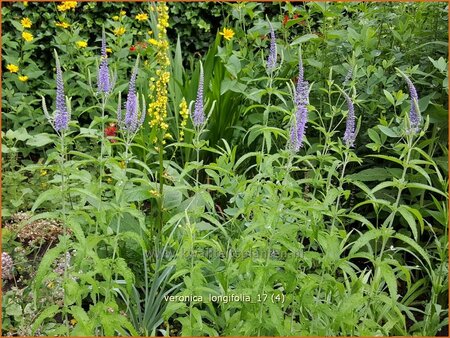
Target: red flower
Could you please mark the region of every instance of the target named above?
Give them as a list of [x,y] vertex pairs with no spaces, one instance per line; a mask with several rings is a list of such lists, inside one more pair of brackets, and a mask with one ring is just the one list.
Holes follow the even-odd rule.
[[130,51],[133,52],[137,49],[136,48],[133,44],[130,48]]
[[118,141],[114,138],[117,134],[117,128],[115,123],[110,123],[108,127],[106,127],[104,131],[105,135],[111,143],[115,143]]
[[283,26],[285,26],[289,19],[289,16],[288,15],[284,15],[283,22],[282,21]]

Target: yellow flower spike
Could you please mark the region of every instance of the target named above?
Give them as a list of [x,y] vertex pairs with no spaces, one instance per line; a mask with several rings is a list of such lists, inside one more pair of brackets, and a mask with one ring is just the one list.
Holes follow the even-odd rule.
[[11,64],[9,64],[5,67],[12,73],[17,73],[19,71],[19,67],[17,65]]
[[22,38],[26,41],[29,42],[33,40],[34,38],[32,34],[28,32],[24,31],[22,34]]
[[235,34],[233,30],[228,28],[223,28],[223,31],[218,34],[222,35],[224,38],[224,39],[228,40],[228,41],[232,39]]
[[18,79],[22,82],[26,82],[28,80],[28,76],[19,76]]
[[25,28],[31,28],[32,24],[31,20],[27,17],[24,18],[20,21],[22,26]]
[[[149,43],[154,46],[157,52],[156,56],[157,68],[155,72],[157,79],[151,78],[149,83],[150,93],[149,97],[151,102],[148,106],[148,113],[151,118],[149,122],[150,126],[159,129],[162,135],[166,136],[168,128],[168,125],[165,121],[167,117],[168,91],[168,83],[170,79],[170,74],[167,69],[170,65],[170,61],[168,56],[169,46],[166,33],[166,29],[168,26],[168,9],[167,5],[163,3],[159,3],[156,7],[158,22],[157,26],[158,30],[158,35],[148,40]],[[157,142],[159,138],[154,138],[153,143]],[[151,11],[155,11],[155,7],[151,7]],[[167,143],[163,139],[162,144]],[[151,35],[152,31],[148,33]]]
[[77,40],[76,44],[78,48],[86,48],[87,46],[87,42],[82,40],[78,41]]

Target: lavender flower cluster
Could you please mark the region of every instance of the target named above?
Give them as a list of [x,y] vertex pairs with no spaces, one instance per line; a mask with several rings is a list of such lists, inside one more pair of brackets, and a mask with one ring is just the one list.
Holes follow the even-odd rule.
[[355,140],[356,136],[355,125],[355,119],[354,106],[352,101],[350,97],[344,92],[344,95],[347,103],[348,109],[348,114],[346,122],[346,127],[343,139],[347,147],[353,147],[354,145]]
[[203,101],[204,81],[204,74],[202,65],[200,63],[200,68],[199,81],[197,95],[195,103],[194,110],[192,118],[193,124],[195,127],[199,127],[204,124],[205,120],[204,107]]
[[125,116],[122,116],[120,102],[118,107],[117,114],[119,126],[126,132],[130,134],[136,133],[143,123],[145,118],[145,113],[142,111],[139,117],[139,110],[138,99],[136,91],[136,81],[138,68],[137,63],[133,70],[129,84],[129,88],[128,92],[127,99],[125,106]]
[[419,100],[416,88],[412,82],[406,75],[402,74],[408,86],[410,94],[410,110],[409,115],[410,131],[415,133],[419,131],[419,126],[421,121],[421,117],[419,112],[418,109],[418,100]]
[[55,131],[60,132],[67,129],[70,118],[69,113],[67,109],[65,97],[64,92],[64,85],[61,67],[59,60],[55,50],[56,60],[56,109],[54,121],[54,127]]
[[105,31],[103,29],[102,35],[101,56],[101,60],[100,65],[98,71],[98,92],[101,93],[108,93],[111,89],[110,77],[107,58],[106,45]]
[[272,25],[269,21],[270,29],[270,35],[271,37],[270,42],[270,46],[269,55],[267,61],[267,69],[269,73],[273,72],[276,67],[277,56],[276,39],[275,33]]
[[309,103],[309,82],[304,79],[304,69],[302,59],[300,55],[299,62],[299,74],[296,86],[296,90],[294,94],[294,101],[296,109],[293,122],[291,126],[290,133],[290,142],[291,148],[294,152],[298,152],[302,146],[305,133],[308,116],[308,110],[307,106]]

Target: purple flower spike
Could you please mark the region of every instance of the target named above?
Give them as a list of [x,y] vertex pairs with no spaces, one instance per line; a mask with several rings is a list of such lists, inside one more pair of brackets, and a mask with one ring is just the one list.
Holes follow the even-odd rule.
[[291,127],[290,134],[290,141],[293,152],[298,152],[302,146],[305,133],[307,127],[306,125],[308,117],[308,113],[306,105],[298,106],[295,116],[295,118]]
[[355,121],[354,106],[352,101],[350,97],[345,93],[344,94],[344,95],[346,99],[348,107],[348,114],[346,124],[346,128],[343,139],[347,147],[353,147],[354,145],[355,140],[356,136],[355,127]]
[[135,67],[132,74],[129,85],[129,89],[127,98],[126,107],[126,111],[124,121],[124,126],[126,130],[132,133],[136,132],[140,125],[138,122],[138,112],[137,101],[136,88],[135,84],[137,75],[137,67]]
[[64,92],[64,86],[61,67],[57,53],[55,50],[56,62],[56,110],[54,122],[54,127],[57,132],[68,129],[69,117],[70,119],[66,104]]
[[410,104],[411,104],[409,116],[410,121],[410,125],[411,131],[416,132],[419,130],[419,125],[421,121],[421,117],[417,108],[418,108],[418,100],[419,100],[417,92],[415,87],[411,80],[406,76],[404,76],[408,86],[410,94]]
[[271,37],[270,44],[270,49],[268,58],[267,63],[267,69],[270,73],[271,72],[276,68],[277,54],[276,41],[276,37],[273,28],[272,24],[269,22],[270,28],[270,33]]
[[98,70],[98,92],[102,92],[107,93],[110,91],[111,87],[110,81],[110,77],[108,65],[106,47],[106,42],[105,33],[103,29],[102,35],[101,58],[100,66]]
[[302,105],[302,100],[306,101],[303,103],[307,105],[309,104],[309,84],[308,82],[304,80],[304,69],[302,59],[300,55],[299,62],[299,74],[296,86],[296,91],[294,94],[294,101],[297,106]]
[[192,120],[195,127],[198,127],[204,124],[205,120],[204,110],[203,99],[204,76],[202,65],[200,63],[200,71],[198,89]]
[[290,143],[291,147],[294,152],[298,152],[302,146],[305,133],[307,127],[306,125],[308,118],[308,111],[307,107],[309,103],[309,82],[304,80],[304,70],[301,56],[300,55],[299,64],[299,74],[296,88],[296,92],[294,94],[294,102],[296,106],[296,111],[293,123],[292,124],[290,132]]

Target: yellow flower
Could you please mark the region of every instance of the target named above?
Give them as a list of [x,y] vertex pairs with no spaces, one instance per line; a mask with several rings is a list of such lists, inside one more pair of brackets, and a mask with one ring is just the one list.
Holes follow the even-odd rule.
[[75,1],[64,1],[66,2],[62,2],[59,6],[58,4],[57,9],[60,11],[65,11],[73,9],[75,9],[77,2]]
[[144,21],[148,19],[148,15],[144,13],[139,13],[141,14],[136,15],[136,20],[140,21]]
[[161,196],[160,195],[158,191],[156,190],[150,190],[149,192],[152,196],[157,197]]
[[28,42],[32,41],[33,39],[34,38],[32,34],[28,32],[23,32],[22,35],[23,39]]
[[12,73],[17,73],[19,71],[19,67],[17,65],[11,64],[9,64],[5,67]]
[[181,127],[179,133],[179,142],[182,142],[184,135],[184,128],[186,127],[189,116],[189,111],[187,103],[184,97],[183,97],[181,102],[179,106],[180,109],[179,114],[180,114],[182,118],[181,123]]
[[116,36],[120,36],[124,34],[126,31],[127,30],[123,27],[118,27],[120,28],[116,28],[113,32]]
[[108,53],[112,53],[112,49],[110,48],[106,48],[106,52]]
[[121,15],[119,16],[125,16],[126,15],[126,11],[121,10],[119,14]]
[[25,28],[31,28],[32,24],[31,20],[27,17],[23,18],[21,21],[21,25]]
[[18,79],[22,82],[26,82],[28,80],[28,76],[19,76]]
[[76,44],[78,48],[83,48],[87,47],[87,42],[82,40],[78,41],[77,40]]
[[40,171],[40,175],[42,176],[46,176],[47,174],[47,170],[43,169]]
[[24,7],[27,7],[28,5],[28,1],[24,1],[23,4]]
[[70,322],[73,326],[74,325],[77,323],[77,320],[75,319],[71,319]]
[[149,125],[153,128],[157,128],[161,136],[153,138],[152,142],[156,143],[159,139],[162,146],[167,142],[163,139],[169,137],[167,132],[168,128],[168,125],[166,121],[167,117],[168,93],[168,85],[170,78],[169,65],[170,67],[170,60],[168,56],[169,51],[169,47],[167,35],[168,20],[169,18],[167,5],[163,3],[156,6],[155,5],[158,16],[157,29],[158,27],[158,36],[147,41],[151,44],[157,46],[156,63],[157,61],[156,78],[156,82],[154,82],[152,78],[149,84],[150,93],[149,97],[151,102],[148,106],[148,113],[150,117]]
[[54,287],[54,283],[55,282],[51,281],[47,284],[47,287],[51,289],[52,288]]
[[61,27],[65,29],[66,29],[71,26],[69,25],[71,24],[69,24],[65,22],[59,22],[55,24],[57,27]]
[[117,16],[113,16],[112,19],[115,21],[119,21],[119,16],[115,15]]
[[218,33],[223,36],[225,36],[223,37],[227,40],[231,40],[233,38],[234,34],[235,34],[233,30],[228,28],[224,28],[222,32]]

